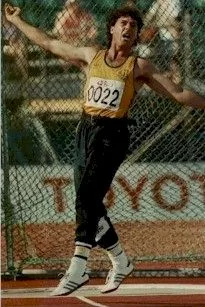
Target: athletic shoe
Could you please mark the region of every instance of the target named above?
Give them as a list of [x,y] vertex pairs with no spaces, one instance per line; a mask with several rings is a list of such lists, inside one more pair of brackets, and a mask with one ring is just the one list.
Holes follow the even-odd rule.
[[129,275],[130,275],[134,268],[132,264],[129,261],[127,267],[123,267],[117,266],[110,270],[107,277],[105,285],[101,291],[103,293],[108,293],[116,290],[120,285],[125,278]]
[[53,296],[59,296],[68,295],[70,294],[81,287],[89,281],[89,275],[86,273],[82,274],[84,275],[75,276],[70,274],[65,274],[61,279],[59,284],[55,290],[50,294]]

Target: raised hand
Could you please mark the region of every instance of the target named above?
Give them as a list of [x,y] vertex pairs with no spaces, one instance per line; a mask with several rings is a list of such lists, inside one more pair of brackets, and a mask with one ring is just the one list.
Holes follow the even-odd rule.
[[12,23],[14,23],[17,17],[18,19],[21,11],[22,10],[18,7],[14,7],[10,5],[7,2],[5,5],[5,16],[8,21]]

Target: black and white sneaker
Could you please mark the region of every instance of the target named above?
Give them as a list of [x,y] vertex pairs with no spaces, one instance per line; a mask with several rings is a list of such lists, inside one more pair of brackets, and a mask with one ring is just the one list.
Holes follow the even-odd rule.
[[76,276],[78,275],[65,274],[61,279],[59,284],[56,288],[51,294],[53,296],[59,296],[68,295],[70,294],[81,287],[89,281],[89,276],[87,273],[83,273],[85,274]]
[[105,285],[101,291],[101,293],[108,293],[116,290],[120,285],[125,278],[130,275],[134,268],[131,262],[128,262],[128,266],[124,267],[117,266],[110,270],[107,277]]

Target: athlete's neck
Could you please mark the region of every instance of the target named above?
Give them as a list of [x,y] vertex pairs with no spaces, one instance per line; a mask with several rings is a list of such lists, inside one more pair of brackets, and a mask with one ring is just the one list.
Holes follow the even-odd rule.
[[114,45],[113,42],[107,52],[107,58],[111,61],[120,61],[129,57],[132,53],[132,48],[131,48],[127,46],[120,46]]

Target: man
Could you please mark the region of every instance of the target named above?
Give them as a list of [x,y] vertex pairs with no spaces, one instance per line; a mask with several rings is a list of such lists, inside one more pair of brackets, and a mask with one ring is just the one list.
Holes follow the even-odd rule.
[[[92,45],[92,44],[96,39],[97,34],[97,30],[93,16],[88,12],[82,8],[78,0],[67,0],[64,5],[63,10],[57,14],[52,32],[53,35],[63,41],[76,47]],[[70,66],[68,62],[60,59],[60,63],[66,68]]]
[[3,52],[6,56],[11,57],[16,66],[15,70],[19,77],[19,73],[21,78],[26,79],[28,76],[28,64],[26,52],[26,48],[25,44],[24,39],[21,34],[14,25],[10,24],[6,19],[4,15],[2,15],[2,37],[4,41]]
[[78,46],[84,46],[89,44],[96,39],[97,31],[95,24],[95,21],[92,15],[83,9],[80,5],[78,0],[66,0],[63,10],[58,13],[56,17],[54,28],[52,32],[58,38],[77,47]]
[[177,85],[168,79],[164,78],[150,62],[144,59],[136,57],[132,54],[133,47],[136,43],[143,24],[139,13],[136,9],[129,7],[116,10],[111,14],[108,23],[108,49],[101,49],[94,47],[73,47],[64,42],[51,38],[44,32],[30,25],[20,18],[20,9],[7,5],[5,9],[7,19],[11,22],[36,44],[81,68],[87,74],[87,81],[85,87],[85,100],[82,117],[77,128],[76,145],[75,186],[76,192],[76,228],[75,251],[70,266],[65,275],[52,295],[62,295],[69,294],[88,282],[89,277],[85,270],[90,251],[96,244],[105,249],[112,263],[113,267],[109,273],[103,293],[111,292],[118,288],[124,278],[132,272],[133,266],[128,259],[119,242],[118,237],[108,216],[103,201],[116,172],[126,155],[129,143],[128,126],[128,110],[136,93],[145,83],[157,92],[166,96],[184,105],[205,109],[205,98],[196,94]]
[[[155,44],[155,57],[157,58],[160,69],[164,71],[167,76],[170,76],[174,82],[179,83],[181,79],[180,75],[180,71],[178,62],[179,52],[179,41],[181,33],[180,19],[181,17],[181,9],[180,0],[156,0],[149,9],[144,18],[144,23],[147,28],[155,26],[155,29],[158,29],[159,38]],[[155,32],[156,37],[157,32]]]

